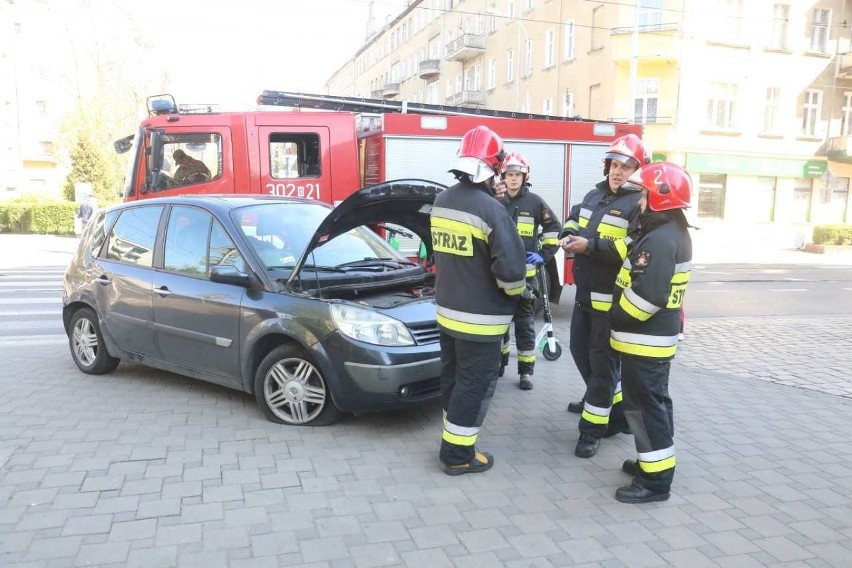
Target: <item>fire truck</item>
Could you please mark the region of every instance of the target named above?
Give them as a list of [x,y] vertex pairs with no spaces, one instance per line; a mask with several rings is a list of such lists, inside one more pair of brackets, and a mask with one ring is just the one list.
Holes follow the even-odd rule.
[[[602,157],[612,139],[630,133],[641,136],[641,126],[613,122],[438,105],[264,90],[257,100],[261,110],[249,112],[218,112],[210,106],[178,106],[170,95],[148,97],[148,113],[134,134],[115,142],[115,150],[130,155],[123,196],[126,201],[177,194],[266,194],[309,198],[337,204],[360,187],[393,179],[420,178],[451,186],[454,182],[447,169],[454,159],[463,133],[478,125],[486,125],[503,137],[507,150],[521,151],[530,161],[532,186],[562,218],[602,177]],[[399,238],[402,251],[415,255],[419,245],[414,237]],[[570,271],[559,256],[560,281],[570,283]]]

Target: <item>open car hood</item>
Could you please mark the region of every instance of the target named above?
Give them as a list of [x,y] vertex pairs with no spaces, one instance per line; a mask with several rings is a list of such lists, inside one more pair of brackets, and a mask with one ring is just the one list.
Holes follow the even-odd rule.
[[390,223],[401,226],[414,232],[424,243],[428,254],[432,253],[430,230],[430,216],[432,205],[436,196],[447,187],[431,181],[416,179],[399,179],[368,186],[358,190],[336,206],[320,224],[302,254],[288,280],[288,284],[296,278],[309,254],[317,247],[340,235],[360,226],[378,223]]

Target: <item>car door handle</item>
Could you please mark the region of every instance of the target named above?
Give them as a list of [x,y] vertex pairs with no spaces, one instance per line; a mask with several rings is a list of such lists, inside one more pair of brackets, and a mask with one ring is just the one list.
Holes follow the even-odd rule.
[[167,296],[173,294],[173,292],[169,290],[167,286],[164,286],[166,285],[155,288],[155,293],[162,296]]
[[104,285],[110,284],[111,281],[109,277],[105,275],[102,275],[95,279],[95,282],[99,284]]

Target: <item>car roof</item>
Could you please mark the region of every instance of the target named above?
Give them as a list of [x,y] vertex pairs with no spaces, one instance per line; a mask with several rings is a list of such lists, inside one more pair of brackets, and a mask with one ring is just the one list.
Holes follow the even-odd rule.
[[223,211],[230,210],[246,206],[268,203],[312,204],[323,206],[331,210],[331,206],[324,202],[308,198],[285,197],[255,194],[244,194],[240,195],[226,194],[188,194],[177,196],[168,196],[136,200],[115,205],[109,209],[122,209],[133,206],[140,206],[158,204],[185,205],[204,205],[211,209]]

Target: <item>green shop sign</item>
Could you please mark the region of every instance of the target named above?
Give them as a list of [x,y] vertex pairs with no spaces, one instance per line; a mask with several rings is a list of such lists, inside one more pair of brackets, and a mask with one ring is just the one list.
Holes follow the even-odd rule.
[[696,172],[794,178],[819,178],[827,171],[827,162],[819,160],[790,160],[774,158],[762,158],[719,155],[693,154],[687,154],[686,165],[687,170]]

